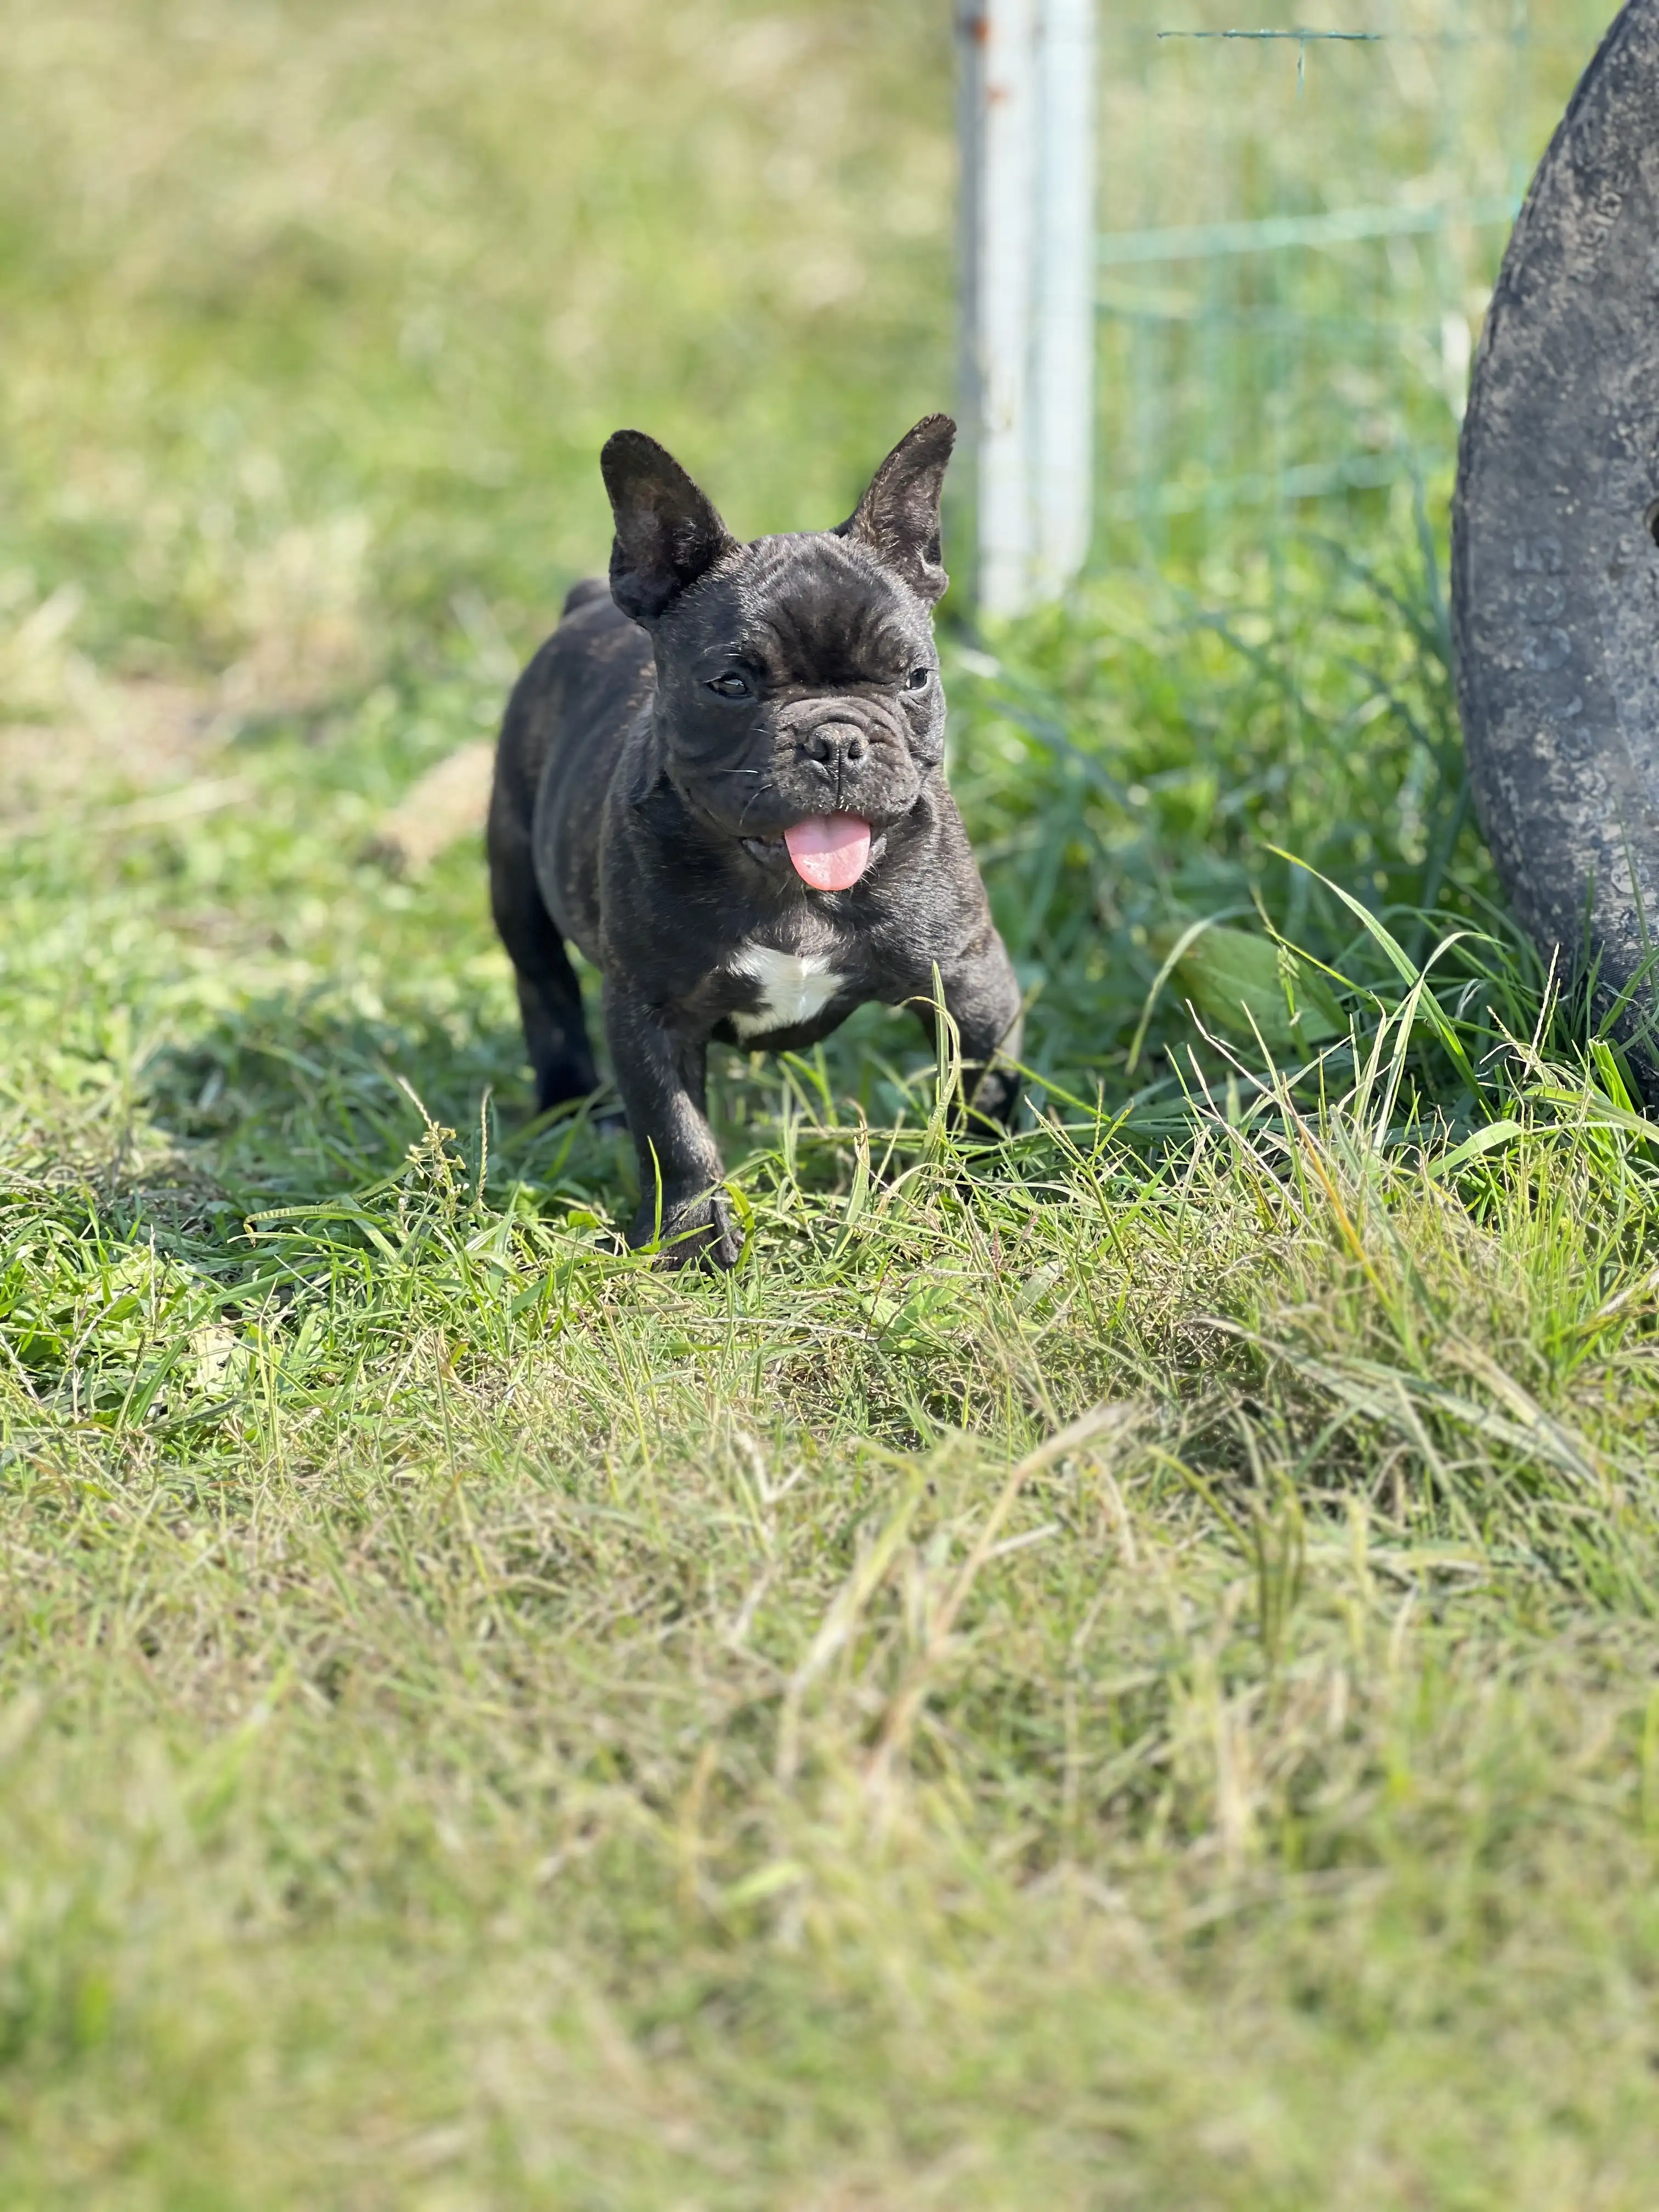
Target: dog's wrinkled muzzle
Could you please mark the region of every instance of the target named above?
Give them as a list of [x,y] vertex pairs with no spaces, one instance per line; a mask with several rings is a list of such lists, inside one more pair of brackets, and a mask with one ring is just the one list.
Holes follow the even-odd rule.
[[846,890],[859,881],[869,862],[872,834],[868,821],[849,814],[811,816],[784,830],[784,841],[792,863],[801,879],[811,888],[829,891]]

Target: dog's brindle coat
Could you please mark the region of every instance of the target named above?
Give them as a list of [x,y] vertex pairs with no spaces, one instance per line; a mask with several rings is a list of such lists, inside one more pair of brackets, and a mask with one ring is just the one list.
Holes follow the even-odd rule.
[[[515,969],[526,1040],[542,1109],[591,1093],[598,1083],[567,939],[599,969],[615,1075],[639,1156],[642,1200],[632,1241],[659,1240],[665,1261],[733,1264],[738,1249],[720,1192],[723,1165],[705,1116],[705,1054],[709,1040],[793,1050],[811,1045],[865,1000],[914,1004],[932,1029],[935,967],[959,1045],[971,1115],[1006,1123],[1017,1103],[1021,996],[942,771],[945,716],[930,612],[946,585],[939,550],[939,499],[955,425],[940,415],[919,423],[885,460],[852,518],[835,530],[738,542],[671,455],[640,432],[617,432],[601,455],[616,525],[609,590],[594,580],[573,587],[558,627],[516,684],[501,730],[489,829],[493,912]],[[825,815],[869,823],[869,861],[850,889],[815,890],[796,872],[783,833]]]

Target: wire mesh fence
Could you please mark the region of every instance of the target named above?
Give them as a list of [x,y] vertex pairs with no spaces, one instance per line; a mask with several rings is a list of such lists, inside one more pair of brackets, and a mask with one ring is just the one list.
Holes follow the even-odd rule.
[[1452,463],[1472,349],[1512,219],[1536,161],[1606,21],[1601,6],[1580,0],[1389,0],[1319,28],[1249,27],[1214,5],[1152,23],[1103,12],[1097,307],[1100,346],[1095,562],[1197,556],[1246,532],[1259,538],[1357,501],[1375,503],[1400,481],[1431,482]]

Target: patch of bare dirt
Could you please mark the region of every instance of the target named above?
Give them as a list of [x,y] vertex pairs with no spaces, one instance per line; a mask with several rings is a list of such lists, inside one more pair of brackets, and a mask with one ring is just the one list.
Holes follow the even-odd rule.
[[426,772],[396,805],[381,818],[371,846],[371,855],[395,871],[416,875],[443,851],[463,838],[481,836],[488,811],[495,747],[492,740],[479,740],[462,746]]

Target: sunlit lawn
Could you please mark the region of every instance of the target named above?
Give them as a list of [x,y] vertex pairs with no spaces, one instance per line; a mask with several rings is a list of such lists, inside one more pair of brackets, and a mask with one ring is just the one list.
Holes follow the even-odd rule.
[[1355,505],[1346,544],[1085,585],[1066,611],[946,648],[957,784],[1030,1005],[1033,1113],[1006,1151],[961,1161],[932,1116],[933,1068],[902,1019],[863,1013],[812,1062],[722,1057],[715,1102],[749,1243],[729,1280],[665,1277],[619,1249],[633,1171],[624,1141],[582,1117],[537,1124],[473,840],[407,880],[368,856],[378,820],[428,765],[483,735],[567,581],[605,557],[597,444],[631,420],[680,449],[741,529],[826,523],[951,379],[950,44],[943,9],[474,0],[457,7],[0,6],[0,794],[7,858],[0,1336],[0,2178],[16,2207],[1144,2208],[1646,2209],[1659,2168],[1659,1569],[1654,1143],[1616,1058],[1544,994],[1464,814],[1436,588],[1406,498]]

